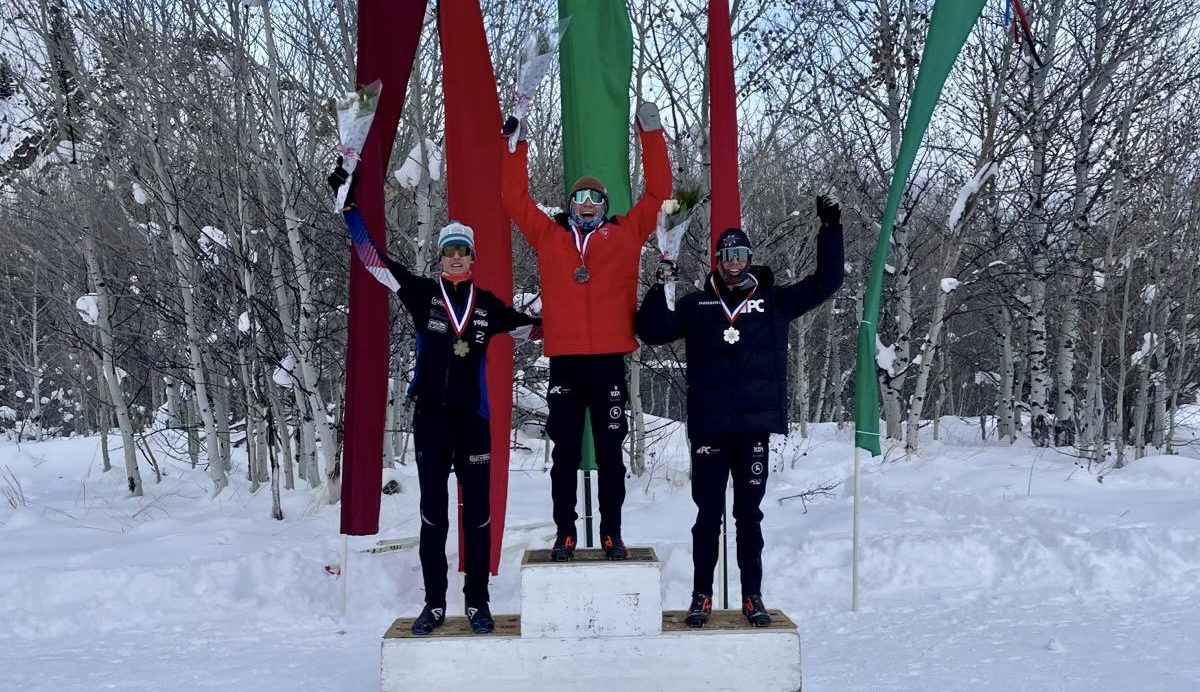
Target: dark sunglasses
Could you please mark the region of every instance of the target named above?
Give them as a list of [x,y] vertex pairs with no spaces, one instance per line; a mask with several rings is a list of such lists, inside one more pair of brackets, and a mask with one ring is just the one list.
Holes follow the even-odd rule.
[[443,247],[441,251],[442,256],[447,258],[460,257],[465,257],[471,255],[472,251],[468,246],[459,244],[451,244]]
[[731,247],[729,248],[719,249],[717,252],[718,259],[723,262],[738,261],[745,262],[749,262],[751,252],[749,248],[743,247]]

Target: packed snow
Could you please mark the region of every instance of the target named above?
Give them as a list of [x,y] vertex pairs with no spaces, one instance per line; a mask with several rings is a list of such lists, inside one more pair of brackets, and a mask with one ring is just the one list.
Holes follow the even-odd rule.
[[[414,189],[426,175],[433,181],[441,180],[442,162],[442,153],[435,142],[430,139],[424,139],[423,142],[415,145],[406,158],[405,162],[395,171],[394,176],[400,185],[406,189]],[[425,147],[422,152],[422,143]]]
[[[1200,690],[1200,462],[1186,456],[1149,456],[1100,478],[1064,453],[980,439],[979,422],[943,418],[940,441],[923,440],[921,457],[905,459],[893,448],[884,461],[863,459],[860,613],[850,613],[851,451],[849,429],[810,425],[810,438],[773,436],[771,477],[763,506],[766,540],[764,598],[800,624],[805,690]],[[378,690],[380,635],[395,617],[415,615],[423,601],[415,538],[419,528],[416,469],[412,460],[384,474],[399,481],[402,492],[384,497],[379,536],[349,538],[352,558],[342,578],[324,569],[340,560],[339,507],[317,504],[308,490],[283,491],[284,521],[269,519],[270,491],[249,492],[241,448],[229,489],[213,500],[206,473],[167,451],[172,442],[166,433],[150,437],[165,475],[158,485],[145,470],[146,497],[129,499],[120,471],[100,473],[97,438],[59,439],[36,444],[0,442],[0,469],[9,504],[0,503],[0,688],[17,691],[172,690]],[[685,608],[691,588],[690,527],[695,512],[688,492],[685,435],[681,424],[651,418],[647,426],[656,433],[646,476],[628,479],[624,537],[633,545],[654,545],[663,563],[665,607]],[[519,563],[523,549],[547,546],[553,537],[543,442],[519,432],[513,457],[501,574],[492,580],[493,611],[516,612],[519,605]],[[1191,439],[1200,435],[1200,408],[1192,406],[1180,432]],[[450,614],[461,610],[461,576],[451,574]],[[400,550],[364,555],[379,540],[405,542]],[[340,578],[349,579],[348,614],[340,616]],[[121,440],[110,437],[115,463]]]
[[82,296],[77,299],[75,306],[81,318],[86,324],[93,325],[97,324],[99,313],[97,301],[97,294],[91,293]]
[[973,197],[977,195],[980,190],[995,174],[998,170],[998,164],[994,161],[989,161],[965,184],[960,188],[947,219],[947,230],[953,233],[960,231],[967,205]]

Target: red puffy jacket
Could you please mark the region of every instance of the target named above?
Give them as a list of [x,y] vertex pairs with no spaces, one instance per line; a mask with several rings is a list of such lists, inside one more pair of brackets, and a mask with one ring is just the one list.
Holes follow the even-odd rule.
[[[564,214],[552,219],[528,196],[527,143],[520,142],[514,154],[504,147],[502,193],[506,209],[526,239],[537,252],[542,290],[544,351],[547,356],[594,354],[630,353],[637,348],[633,325],[641,250],[647,237],[656,229],[658,211],[672,192],[672,180],[665,139],[661,129],[639,132],[646,185],[644,194],[627,215],[610,218],[590,234],[586,262],[582,262]],[[585,263],[590,274],[589,281],[578,283],[574,271]]]

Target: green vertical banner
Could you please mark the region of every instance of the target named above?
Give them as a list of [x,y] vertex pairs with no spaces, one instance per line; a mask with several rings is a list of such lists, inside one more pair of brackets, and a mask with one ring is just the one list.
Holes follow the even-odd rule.
[[[580,176],[587,174],[599,178],[607,188],[610,215],[627,213],[631,206],[630,155],[630,85],[632,77],[632,33],[625,0],[558,0],[559,17],[572,22],[559,48],[563,150],[564,184],[569,188]],[[585,428],[581,469],[596,470],[593,440],[589,418]]]
[[879,396],[876,360],[877,326],[885,267],[890,245],[890,239],[903,193],[917,153],[948,75],[970,32],[980,15],[987,0],[938,0],[934,5],[916,84],[903,133],[901,145],[894,169],[865,297],[857,341],[855,388],[855,445],[875,456],[881,453],[879,426]]

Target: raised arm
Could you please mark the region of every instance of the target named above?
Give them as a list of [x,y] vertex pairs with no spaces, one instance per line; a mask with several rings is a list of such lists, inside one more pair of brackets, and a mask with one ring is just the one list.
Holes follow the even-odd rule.
[[369,273],[378,281],[400,297],[405,306],[409,306],[423,294],[418,290],[418,285],[429,280],[415,275],[406,266],[390,257],[387,253],[376,246],[367,229],[360,210],[354,205],[343,210],[343,216],[356,253]]
[[631,229],[638,234],[640,242],[656,230],[658,213],[664,201],[671,196],[673,183],[665,138],[662,128],[657,107],[651,103],[644,103],[639,108],[637,120],[642,151],[642,161],[645,184],[644,193],[627,216],[631,224]]
[[[418,295],[417,288],[420,283],[428,280],[414,275],[407,267],[391,258],[386,252],[378,247],[371,236],[355,199],[355,188],[357,184],[357,174],[352,179],[342,212],[344,221],[356,254],[369,274],[388,289],[398,294],[407,307],[411,305]],[[340,162],[328,178],[328,184],[336,190],[350,177]]]
[[795,319],[832,297],[842,285],[844,274],[844,251],[842,227],[840,223],[840,209],[835,201],[825,197],[819,197],[817,204],[822,223],[817,235],[817,266],[813,273],[796,283],[780,287],[777,292],[779,308],[788,319]]
[[537,250],[543,237],[556,230],[554,221],[541,210],[529,194],[528,165],[528,145],[523,138],[518,142],[515,152],[510,152],[507,143],[507,136],[519,128],[523,129],[515,118],[510,117],[502,130],[503,137],[498,145],[502,147],[503,153],[501,190],[504,205],[507,212],[527,241]]

